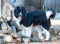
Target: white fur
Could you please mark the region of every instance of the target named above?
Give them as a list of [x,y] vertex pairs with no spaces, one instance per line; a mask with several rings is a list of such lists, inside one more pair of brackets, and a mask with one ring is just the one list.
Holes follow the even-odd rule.
[[21,17],[22,15],[22,13],[20,12]]
[[32,27],[33,26],[27,27],[26,27],[23,25],[21,25],[22,29],[22,35],[29,37],[31,37]]
[[[22,31],[22,35],[27,37],[31,37],[32,29],[31,25],[30,27],[26,27],[23,25],[21,25]],[[23,38],[23,41],[26,42],[27,42],[31,40],[28,38]],[[28,41],[26,41],[26,40],[27,40]]]
[[52,12],[53,11],[46,11],[46,16],[48,20],[50,16],[51,16]]
[[43,32],[46,36],[45,40],[49,40],[50,38],[50,32],[46,29],[41,26],[41,27],[43,30],[42,34]]
[[42,30],[40,25],[36,25],[38,26],[35,26],[32,28],[38,32],[38,36],[41,40],[42,34]]

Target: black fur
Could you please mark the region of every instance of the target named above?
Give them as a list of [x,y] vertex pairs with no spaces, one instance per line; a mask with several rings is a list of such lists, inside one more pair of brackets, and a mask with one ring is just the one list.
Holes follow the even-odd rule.
[[21,20],[20,24],[22,24],[27,27],[28,27],[32,24],[34,25],[32,26],[41,25],[46,29],[49,30],[50,26],[51,26],[50,19],[51,18],[55,17],[55,15],[54,10],[53,12],[54,14],[51,15],[49,19],[47,19],[46,14],[46,13],[47,12],[38,10],[36,11],[31,11],[25,14],[27,15]]
[[20,7],[18,5],[14,10],[14,15],[17,19],[19,17],[20,11]]
[[[19,23],[22,24],[27,27],[28,27],[32,24],[34,25],[32,26],[41,25],[45,28],[48,29],[47,27],[49,25],[47,24],[48,22],[46,22],[50,20],[47,20],[46,16],[45,11],[32,11],[25,14],[27,15],[22,19],[23,20]],[[49,23],[49,24],[50,24],[51,23]]]

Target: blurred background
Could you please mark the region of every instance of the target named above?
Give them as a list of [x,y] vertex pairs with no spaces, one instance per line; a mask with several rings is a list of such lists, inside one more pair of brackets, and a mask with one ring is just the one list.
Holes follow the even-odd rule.
[[[25,6],[28,11],[31,10],[37,10],[38,9],[43,10],[47,10],[48,8],[52,8],[56,10],[56,12],[60,12],[60,0],[8,0],[10,4],[14,6],[14,7],[19,5],[20,6]],[[1,4],[0,2],[0,8],[2,14],[2,10],[4,5],[4,0],[0,0]],[[59,19],[59,14],[58,17]]]
[[[16,6],[24,6],[25,7],[27,11],[34,11],[34,10],[46,10],[50,8],[53,8],[56,11],[56,17],[54,19],[51,20],[51,24],[53,24],[51,25],[51,29],[53,29],[52,31],[50,30],[53,33],[54,32],[54,34],[56,34],[59,33],[59,35],[60,35],[60,0],[0,0],[0,15],[3,15],[4,14],[4,15],[7,15],[7,14],[12,14],[10,8],[12,6],[12,12],[14,12],[14,10],[13,10]],[[7,3],[7,1],[8,1],[8,5],[11,5],[9,7],[6,7],[6,8],[4,7],[5,3]],[[6,9],[6,11],[3,11],[4,9]],[[5,14],[4,13],[5,13]],[[56,32],[56,33],[55,33]],[[59,37],[60,37],[60,36]]]

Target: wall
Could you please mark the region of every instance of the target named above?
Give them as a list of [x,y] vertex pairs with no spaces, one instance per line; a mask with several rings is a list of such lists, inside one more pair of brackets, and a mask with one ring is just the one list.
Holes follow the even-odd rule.
[[0,16],[1,14],[1,0],[0,1]]

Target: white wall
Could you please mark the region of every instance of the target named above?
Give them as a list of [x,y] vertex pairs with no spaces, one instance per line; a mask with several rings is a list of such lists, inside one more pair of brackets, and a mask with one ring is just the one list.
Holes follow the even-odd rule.
[[52,25],[60,25],[60,19],[52,19],[51,22]]
[[60,13],[56,13],[56,15],[55,19],[60,19]]
[[60,13],[56,13],[56,15],[54,19],[51,19],[51,24],[54,25],[60,25]]

